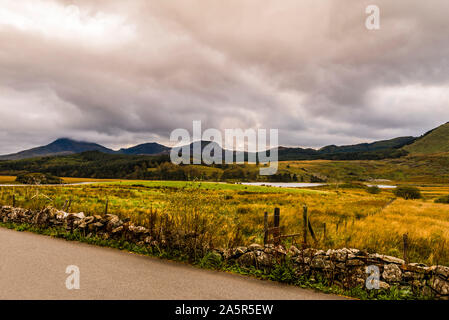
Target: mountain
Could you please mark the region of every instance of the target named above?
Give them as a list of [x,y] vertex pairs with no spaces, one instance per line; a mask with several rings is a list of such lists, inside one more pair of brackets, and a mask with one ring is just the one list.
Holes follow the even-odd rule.
[[26,150],[17,153],[6,155],[0,156],[0,160],[17,160],[29,158],[49,156],[53,156],[73,154],[88,151],[99,151],[105,153],[114,153],[114,151],[95,143],[85,142],[81,141],[77,141],[70,139],[66,138],[62,138],[56,140],[49,144],[45,146],[38,147]]
[[124,149],[124,148],[121,149],[117,152],[121,154],[132,155],[147,155],[166,154],[170,152],[170,148],[160,144],[156,143],[144,143],[146,144],[141,144],[136,146]]
[[278,152],[279,160],[314,160],[318,159],[337,160],[372,160],[390,158],[396,158],[407,154],[406,150],[401,150],[400,148],[412,143],[417,139],[413,137],[401,137],[393,139],[379,141],[371,143],[364,143],[352,145],[340,146],[330,145],[317,150],[309,148],[308,149],[279,147]]
[[449,152],[449,122],[448,122],[434,129],[429,131],[419,138],[413,143],[402,148],[411,154],[432,154],[436,153]]
[[386,140],[377,141],[372,143],[363,143],[354,145],[338,146],[332,145],[324,147],[317,151],[321,154],[349,153],[356,152],[368,152],[387,149],[397,149],[414,142],[417,139],[414,137],[408,136],[406,137],[400,137],[392,139]]

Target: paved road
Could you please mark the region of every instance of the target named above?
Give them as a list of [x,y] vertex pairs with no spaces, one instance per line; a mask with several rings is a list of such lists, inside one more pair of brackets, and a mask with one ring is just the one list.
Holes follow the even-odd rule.
[[[341,299],[343,298],[313,291],[237,275],[200,269],[187,265],[124,252],[116,249],[105,248],[38,235],[26,232],[21,232],[0,228],[0,299]],[[80,290],[67,290],[65,283],[68,276],[65,272],[68,265],[77,265],[80,270]]]

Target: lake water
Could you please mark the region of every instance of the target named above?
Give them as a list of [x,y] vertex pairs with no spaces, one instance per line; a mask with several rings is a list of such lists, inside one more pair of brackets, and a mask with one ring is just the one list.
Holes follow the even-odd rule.
[[244,182],[246,183],[241,183],[242,185],[259,186],[268,186],[284,188],[297,188],[316,187],[325,185],[327,184],[321,183],[286,183],[278,182],[280,183],[272,182]]
[[[328,184],[323,183],[286,183],[278,182],[280,183],[270,182],[244,182],[246,183],[241,183],[242,185],[261,186],[268,186],[284,188],[299,188],[316,187],[326,185]],[[393,189],[397,187],[393,185],[377,185],[380,189]],[[371,187],[376,185],[367,185],[367,186]]]
[[394,189],[397,187],[393,185],[366,185],[369,187],[377,186],[378,187],[381,189]]

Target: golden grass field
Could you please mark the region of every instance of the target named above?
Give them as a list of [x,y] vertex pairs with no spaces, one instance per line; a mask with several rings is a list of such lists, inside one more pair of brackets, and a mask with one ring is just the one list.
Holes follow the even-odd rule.
[[[52,205],[61,208],[66,200],[71,199],[72,203],[70,210],[74,212],[82,211],[88,214],[103,214],[105,205],[105,199],[109,199],[109,212],[124,217],[128,217],[136,223],[146,225],[151,217],[161,221],[165,215],[172,217],[178,228],[195,229],[205,233],[212,239],[215,246],[225,247],[263,241],[263,216],[265,211],[270,212],[270,221],[275,207],[279,207],[281,211],[281,225],[285,234],[302,232],[302,216],[303,204],[308,206],[310,219],[317,237],[317,243],[310,240],[310,244],[323,249],[347,247],[352,247],[402,257],[402,235],[407,232],[410,240],[410,248],[409,257],[412,262],[422,262],[430,264],[449,264],[449,205],[433,203],[436,197],[449,194],[449,186],[436,184],[419,186],[425,198],[418,200],[396,199],[391,190],[384,190],[379,194],[371,194],[361,188],[344,188],[340,185],[333,185],[310,189],[280,188],[204,182],[151,181],[119,181],[107,180],[97,184],[87,185],[51,187],[0,187],[0,204],[11,204],[13,193],[16,199],[16,205],[31,208],[40,208],[46,205]],[[64,179],[65,182],[87,182],[93,180],[87,179]],[[11,182],[12,177],[1,177],[1,183]],[[324,237],[324,224],[326,224],[326,237]],[[302,238],[295,240],[299,246]]]

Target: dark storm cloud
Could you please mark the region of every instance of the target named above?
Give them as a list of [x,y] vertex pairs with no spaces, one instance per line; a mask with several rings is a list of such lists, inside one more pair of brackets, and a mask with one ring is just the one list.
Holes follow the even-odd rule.
[[[281,145],[317,146],[352,143],[403,135],[417,135],[449,119],[448,73],[449,69],[448,2],[444,0],[362,1],[269,0],[262,3],[254,0],[208,1],[54,1],[50,0],[16,1],[0,0],[0,116],[2,120],[0,131],[0,153],[13,152],[63,136],[94,141],[115,147],[155,140],[167,142],[170,132],[177,127],[191,128],[193,120],[203,120],[203,128],[279,128]],[[381,9],[381,30],[369,32],[365,27],[365,6],[376,3]]]

